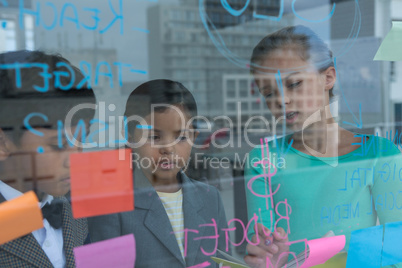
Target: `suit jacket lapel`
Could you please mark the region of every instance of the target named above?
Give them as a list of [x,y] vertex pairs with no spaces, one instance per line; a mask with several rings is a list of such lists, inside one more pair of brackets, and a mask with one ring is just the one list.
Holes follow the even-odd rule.
[[7,201],[6,200],[2,194],[0,192],[0,203]]
[[144,220],[144,226],[155,235],[155,236],[172,254],[176,258],[185,266],[184,260],[182,256],[178,245],[169,219],[161,201],[155,190],[150,183],[141,170],[134,170],[135,200],[135,208],[144,209],[148,210]]
[[[36,267],[53,267],[50,261],[42,249],[37,241],[32,234],[29,234],[14,240],[2,245],[0,245],[0,249],[8,252],[14,255],[19,258],[23,259],[31,264]],[[0,194],[0,203],[4,202],[6,201],[3,195]]]
[[72,220],[73,220],[72,216],[71,207],[67,200],[60,199],[63,203],[62,220],[63,243],[63,247],[65,255],[66,261],[66,267],[74,267],[75,265],[75,261],[73,252],[74,242],[74,230]]
[[63,204],[62,219],[63,244],[63,247],[66,259],[66,267],[75,267],[75,260],[73,251],[73,247],[82,246],[88,232],[87,227],[86,219],[74,219],[72,214],[71,205],[65,197],[58,197]]
[[[194,237],[204,237],[204,231],[206,227],[200,227],[199,225],[203,224],[206,221],[200,216],[199,212],[204,208],[204,203],[202,199],[197,192],[195,186],[185,174],[182,171],[181,174],[183,194],[183,202],[184,224],[184,228],[195,229],[199,232]],[[188,239],[187,243],[187,247],[186,266],[192,266],[198,263],[196,260],[199,254],[203,255],[200,249],[201,244],[203,240],[193,240]]]
[[33,266],[41,268],[42,267],[53,267],[50,261],[40,246],[32,234],[27,235],[12,241],[0,246],[0,248],[14,255],[19,258],[23,259],[28,262],[32,264]]

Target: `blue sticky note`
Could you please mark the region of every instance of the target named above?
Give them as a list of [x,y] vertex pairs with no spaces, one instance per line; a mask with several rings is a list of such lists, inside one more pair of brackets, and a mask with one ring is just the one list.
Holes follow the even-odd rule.
[[389,223],[385,224],[384,239],[383,245],[382,266],[397,264],[402,262],[402,221],[398,222]]
[[376,268],[381,267],[382,239],[383,241],[383,225],[358,230],[351,232],[351,238],[348,251],[347,258],[346,268],[364,267],[367,268]]

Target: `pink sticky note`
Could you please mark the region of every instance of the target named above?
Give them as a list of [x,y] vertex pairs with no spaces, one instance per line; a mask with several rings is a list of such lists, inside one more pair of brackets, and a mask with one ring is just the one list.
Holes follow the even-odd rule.
[[74,254],[77,268],[111,268],[109,267],[133,268],[135,264],[136,254],[135,238],[133,234],[123,236],[95,243],[74,248]]
[[306,268],[325,263],[328,260],[334,256],[338,253],[344,248],[346,242],[344,234],[343,235],[335,236],[322,238],[313,240],[310,240],[306,243],[308,244],[309,252],[308,256],[306,260],[299,268]]

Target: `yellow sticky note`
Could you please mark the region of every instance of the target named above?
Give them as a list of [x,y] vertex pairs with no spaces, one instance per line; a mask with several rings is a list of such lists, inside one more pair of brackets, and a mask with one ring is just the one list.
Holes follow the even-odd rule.
[[314,268],[342,268],[346,267],[347,253],[345,252],[341,252],[343,253],[339,253],[327,261],[326,263],[314,266]]
[[402,60],[402,52],[401,48],[402,44],[402,22],[400,21],[393,21],[391,31],[387,34],[379,48],[374,58],[374,60],[390,61],[397,61]]
[[212,257],[210,258],[218,264],[222,264],[223,266],[227,266],[233,268],[248,268],[250,267],[237,263],[233,262],[223,259],[215,257]]
[[42,214],[38,204],[38,200],[34,192],[30,191],[19,197],[6,202],[0,203],[0,244],[3,244],[22,236],[28,234],[37,229],[43,228],[43,223]]

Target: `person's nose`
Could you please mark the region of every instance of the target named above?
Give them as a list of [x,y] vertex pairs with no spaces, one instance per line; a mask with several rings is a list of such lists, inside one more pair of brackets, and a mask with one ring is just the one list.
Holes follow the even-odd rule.
[[291,99],[285,90],[283,94],[277,94],[277,96],[275,100],[275,105],[276,103],[277,108],[282,108],[291,103]]
[[167,155],[174,154],[175,151],[173,143],[175,142],[167,142],[166,144],[160,147],[160,153],[163,155]]
[[65,152],[63,158],[64,156],[64,160],[63,164],[65,168],[70,168],[70,152]]
[[80,148],[76,147],[72,147],[63,152],[63,164],[65,168],[70,168],[70,155],[73,153],[81,153],[82,150]]

